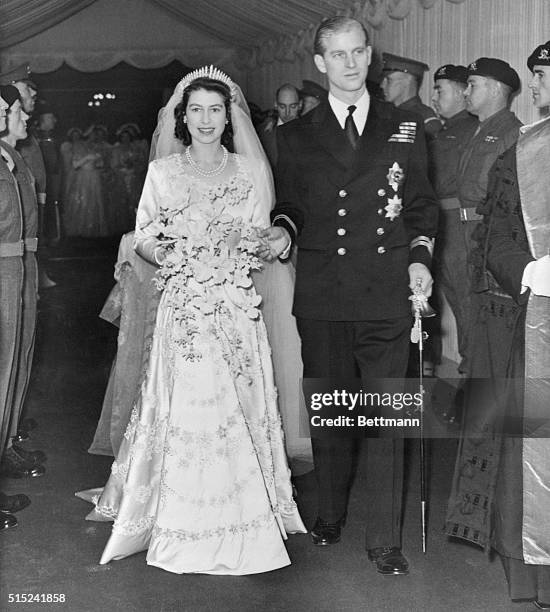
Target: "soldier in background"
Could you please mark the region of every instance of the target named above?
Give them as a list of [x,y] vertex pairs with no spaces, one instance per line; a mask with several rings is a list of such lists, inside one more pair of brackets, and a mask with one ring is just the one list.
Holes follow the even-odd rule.
[[[46,171],[41,151],[37,139],[33,134],[29,134],[25,140],[19,142],[17,148],[30,169],[35,179],[37,198],[39,206],[43,207],[46,202]],[[30,78],[31,73],[30,68],[26,63],[6,73],[0,74],[0,85],[4,85],[13,84],[18,90],[21,98],[23,110],[30,118],[33,114],[35,109],[38,88]]]
[[[18,142],[17,149],[30,169],[35,181],[35,186],[39,211],[39,236],[41,232],[42,220],[45,216],[46,196],[46,170],[41,150],[36,136],[29,129],[28,136],[25,140]],[[32,118],[35,108],[38,89],[36,85],[30,78],[31,71],[28,64],[22,64],[16,68],[0,75],[0,85],[13,85],[18,89],[21,99],[23,109],[28,116]],[[43,289],[55,286],[55,282],[48,277],[44,269],[39,267],[39,287]]]
[[422,103],[419,94],[424,72],[429,70],[428,65],[419,61],[383,52],[382,58],[383,64],[383,78],[381,84],[381,88],[384,94],[385,100],[392,103],[401,110],[413,112],[421,116],[424,122],[424,129],[428,140],[434,136],[442,127],[442,123],[435,113],[432,108]]
[[460,203],[458,197],[457,176],[459,160],[464,149],[478,127],[478,119],[466,111],[466,100],[464,94],[468,85],[469,72],[466,66],[442,65],[435,73],[432,103],[443,123],[443,127],[430,142],[431,175],[432,183],[440,204],[440,224],[434,255],[435,277],[456,318],[459,354],[464,358],[468,323],[468,308],[470,291],[467,258],[467,250],[464,244],[464,233],[460,216]]
[[[458,198],[460,203],[461,234],[465,260],[467,261],[467,285],[471,289],[472,277],[472,267],[471,254],[475,244],[475,231],[482,216],[475,210],[486,200],[488,188],[489,172],[497,158],[517,141],[521,122],[509,108],[512,96],[520,87],[520,80],[518,74],[508,63],[496,58],[480,58],[468,66],[468,86],[465,92],[467,111],[478,117],[479,124],[474,134],[465,147],[460,159],[457,177]],[[462,341],[463,361],[460,367],[464,373],[468,374],[468,338]],[[476,299],[472,293],[469,302],[465,305],[466,311],[463,316],[469,320],[472,300]]]
[[61,199],[62,164],[59,144],[56,139],[54,133],[57,122],[57,118],[51,107],[44,103],[39,105],[37,113],[38,125],[35,135],[38,141],[42,154],[46,172],[46,203],[42,223],[43,236],[52,244],[58,243],[60,239],[60,220],[59,203]]
[[294,86],[288,83],[280,86],[276,93],[275,106],[276,116],[268,118],[258,131],[259,138],[268,158],[272,168],[276,167],[278,160],[277,134],[278,127],[297,118],[300,114],[302,107],[302,103],[298,89]]
[[[19,445],[19,426],[28,388],[34,349],[37,297],[37,269],[36,262],[38,215],[34,179],[27,165],[15,148],[17,141],[26,138],[28,116],[24,111],[20,94],[14,86],[0,86],[1,97],[10,105],[6,122],[7,129],[3,130],[0,137],[0,155],[3,160],[2,166],[3,222],[6,226],[0,251],[3,258],[1,280],[3,297],[2,303],[2,351],[13,349],[10,357],[4,353],[0,362],[4,377],[9,372],[6,383],[3,411],[0,472],[3,477],[17,478],[42,476],[45,471],[42,464],[46,457],[42,451],[30,451]],[[10,305],[16,305],[17,312]]]

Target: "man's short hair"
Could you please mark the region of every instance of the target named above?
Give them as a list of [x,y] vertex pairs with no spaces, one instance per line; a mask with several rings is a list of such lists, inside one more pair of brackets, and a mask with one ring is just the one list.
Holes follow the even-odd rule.
[[314,54],[323,55],[326,49],[324,42],[325,39],[336,33],[349,30],[355,26],[359,26],[365,34],[365,41],[368,46],[369,42],[369,36],[367,31],[363,24],[355,19],[344,16],[335,16],[322,21],[316,32],[313,46]]

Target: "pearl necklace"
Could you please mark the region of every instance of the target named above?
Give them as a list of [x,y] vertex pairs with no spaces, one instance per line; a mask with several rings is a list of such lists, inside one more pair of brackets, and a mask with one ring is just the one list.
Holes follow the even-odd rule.
[[191,156],[190,150],[191,146],[187,147],[185,152],[186,158],[189,164],[194,171],[201,176],[205,177],[209,177],[214,176],[221,174],[224,170],[227,164],[228,158],[228,150],[224,145],[220,145],[223,150],[223,156],[220,165],[212,170],[205,170],[199,166],[199,165]]

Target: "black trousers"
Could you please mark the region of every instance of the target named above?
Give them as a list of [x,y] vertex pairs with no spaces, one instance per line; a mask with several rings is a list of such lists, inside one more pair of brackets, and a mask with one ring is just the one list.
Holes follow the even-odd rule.
[[[364,441],[352,437],[331,439],[312,438],[312,444],[319,499],[318,515],[325,521],[336,522],[346,513],[348,495],[354,471],[354,458],[360,450],[364,451],[358,466],[372,485],[372,494],[365,509],[366,521],[366,540],[367,548],[382,546],[401,546],[401,525],[403,486],[403,439],[373,438]],[[298,329],[301,339],[305,378],[341,377],[346,378],[358,376],[364,380],[368,378],[404,378],[407,367],[411,324],[411,316],[398,319],[348,322],[332,321],[321,321],[297,318]],[[362,442],[366,443],[366,448],[358,449]]]

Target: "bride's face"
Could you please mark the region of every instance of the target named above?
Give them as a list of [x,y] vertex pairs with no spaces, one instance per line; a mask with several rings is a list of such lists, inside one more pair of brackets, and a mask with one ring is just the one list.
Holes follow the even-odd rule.
[[226,110],[223,97],[217,92],[200,89],[191,93],[188,102],[185,115],[188,129],[193,143],[198,142],[204,144],[212,144],[220,141],[226,124]]

